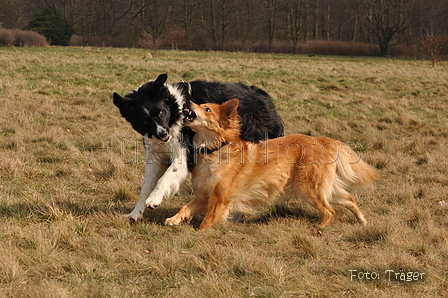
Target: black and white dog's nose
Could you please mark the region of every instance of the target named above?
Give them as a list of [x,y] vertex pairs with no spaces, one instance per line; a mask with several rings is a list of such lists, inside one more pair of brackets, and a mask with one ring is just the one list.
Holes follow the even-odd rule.
[[170,140],[171,136],[170,136],[168,131],[165,129],[161,127],[158,127],[157,129],[157,133],[156,137],[160,140],[164,142],[166,142]]

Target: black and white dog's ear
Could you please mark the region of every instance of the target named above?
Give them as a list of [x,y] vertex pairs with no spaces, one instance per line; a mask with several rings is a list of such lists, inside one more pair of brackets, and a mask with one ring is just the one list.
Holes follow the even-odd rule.
[[113,93],[113,101],[116,106],[121,110],[119,111],[124,111],[128,109],[132,102],[131,100],[124,97],[123,97],[117,93]]
[[167,81],[168,75],[166,74],[160,74],[154,82],[154,86],[156,89],[160,89],[165,83]]

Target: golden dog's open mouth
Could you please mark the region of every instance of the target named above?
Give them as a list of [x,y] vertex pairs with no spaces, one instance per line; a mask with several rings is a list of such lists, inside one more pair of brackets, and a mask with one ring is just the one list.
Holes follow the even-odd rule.
[[190,123],[194,121],[194,118],[195,120],[197,116],[196,113],[187,106],[184,106],[183,110],[184,118],[184,122],[186,123]]

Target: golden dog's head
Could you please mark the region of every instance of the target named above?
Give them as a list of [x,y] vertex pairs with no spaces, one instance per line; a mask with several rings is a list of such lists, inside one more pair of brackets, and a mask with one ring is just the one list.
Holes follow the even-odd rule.
[[227,141],[234,141],[236,138],[239,139],[240,131],[240,123],[237,108],[238,110],[239,101],[238,99],[234,99],[221,104],[207,103],[199,105],[192,103],[185,115],[185,125],[189,127],[196,132],[195,141],[211,143]]

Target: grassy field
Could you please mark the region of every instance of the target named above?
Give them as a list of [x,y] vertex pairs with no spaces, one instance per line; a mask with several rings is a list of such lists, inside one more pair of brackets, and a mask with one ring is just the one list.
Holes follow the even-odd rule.
[[[147,51],[136,49],[87,48],[7,48],[0,48],[0,297],[346,297],[447,297],[448,282],[448,65],[446,61],[432,68],[428,61],[376,58],[336,57],[233,53],[158,51],[153,59]],[[309,133],[336,138],[353,146],[366,161],[377,168],[381,177],[373,186],[353,190],[368,222],[366,227],[359,226],[352,214],[338,207],[335,222],[326,229],[318,229],[319,213],[300,201],[292,200],[264,210],[244,223],[228,223],[212,230],[197,232],[198,222],[174,227],[163,226],[163,222],[191,198],[191,188],[186,184],[180,195],[166,201],[156,210],[147,212],[143,221],[132,225],[120,216],[131,211],[137,199],[144,169],[143,149],[139,137],[119,114],[111,99],[113,92],[125,93],[161,73],[169,73],[169,81],[201,79],[240,82],[261,87],[271,94],[288,133]]]

